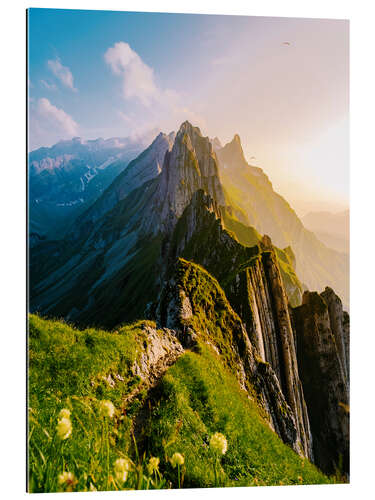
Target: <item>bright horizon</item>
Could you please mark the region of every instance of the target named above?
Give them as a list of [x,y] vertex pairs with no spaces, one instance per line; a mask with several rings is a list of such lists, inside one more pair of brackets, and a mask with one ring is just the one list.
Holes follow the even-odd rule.
[[349,47],[349,21],[331,20],[200,15],[30,9],[29,14],[29,82],[30,149],[54,144],[60,140],[78,136],[87,139],[134,136],[150,136],[160,130],[167,133],[178,128],[186,119],[211,138],[218,136],[223,145],[239,133],[247,161],[262,168],[269,177],[276,191],[285,197],[300,216],[309,211],[326,210],[338,212],[349,207]]

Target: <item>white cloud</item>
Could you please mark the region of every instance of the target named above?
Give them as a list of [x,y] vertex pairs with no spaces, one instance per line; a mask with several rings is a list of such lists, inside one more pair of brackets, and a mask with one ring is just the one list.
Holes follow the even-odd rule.
[[118,110],[117,113],[120,118],[126,123],[131,123],[131,119],[130,116],[129,116],[122,111],[120,110]]
[[29,118],[29,141],[30,149],[34,149],[43,146],[51,145],[63,139],[68,139],[78,135],[79,130],[79,126],[71,116],[62,109],[55,106],[46,98],[41,98],[35,103],[31,103]]
[[40,116],[55,126],[63,132],[67,134],[72,136],[76,135],[78,130],[78,126],[74,119],[62,109],[58,108],[52,104],[47,98],[42,98],[38,100],[38,105],[37,109]]
[[160,92],[155,83],[153,69],[146,65],[137,53],[130,47],[128,43],[122,42],[118,42],[107,50],[104,56],[106,62],[111,68],[114,74],[121,76],[123,79],[123,96],[127,99],[135,97],[141,101],[143,105],[147,106],[151,105],[152,101],[160,99]]
[[67,66],[63,66],[59,58],[54,59],[56,60],[47,60],[47,64],[49,68],[55,76],[57,78],[61,81],[62,84],[73,91],[78,91],[74,86],[74,79],[71,70]]
[[55,84],[54,83],[50,83],[42,79],[40,82],[44,88],[46,88],[48,90],[56,90],[57,88]]
[[156,84],[153,69],[143,62],[140,56],[125,42],[121,41],[116,43],[105,52],[104,58],[114,74],[119,76],[122,80],[122,96],[127,100],[133,99],[146,109],[136,115],[117,111],[122,120],[126,125],[131,124],[132,134],[134,129],[142,131],[152,129],[172,130],[188,119],[198,126],[203,126],[205,123],[203,118],[188,108],[183,97],[173,89],[161,88]]

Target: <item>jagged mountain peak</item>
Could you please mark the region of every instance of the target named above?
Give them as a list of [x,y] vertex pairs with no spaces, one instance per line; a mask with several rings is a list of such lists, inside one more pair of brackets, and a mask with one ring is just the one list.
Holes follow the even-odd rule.
[[232,141],[228,142],[224,147],[219,150],[220,159],[224,165],[228,166],[229,165],[235,165],[240,168],[244,167],[248,165],[245,158],[241,142],[240,136],[237,134],[235,134]]
[[173,143],[175,139],[176,135],[175,131],[173,131],[169,133],[168,136],[169,141],[173,144]]
[[223,147],[220,140],[216,135],[211,141],[213,148],[215,152]]
[[181,125],[179,129],[178,134],[182,133],[186,133],[190,135],[195,134],[199,134],[197,135],[202,136],[202,134],[199,128],[194,126],[187,120],[185,120]]
[[194,150],[197,155],[200,151],[206,155],[212,155],[214,152],[213,146],[209,138],[210,137],[203,136],[199,127],[193,125],[188,121],[183,122],[178,131],[175,140],[176,143],[183,142],[190,150]]
[[171,132],[170,134],[167,134],[161,131],[155,138],[147,149],[153,148],[158,145],[166,143],[168,143],[170,149],[171,148],[172,148],[175,138],[175,132]]
[[212,197],[219,206],[225,204],[223,188],[220,181],[216,156],[208,137],[203,137],[198,127],[193,126],[186,120],[181,126],[176,136],[172,149],[166,153],[157,193],[158,204],[161,203],[161,220],[172,228],[178,217],[180,217],[196,191],[201,189]]

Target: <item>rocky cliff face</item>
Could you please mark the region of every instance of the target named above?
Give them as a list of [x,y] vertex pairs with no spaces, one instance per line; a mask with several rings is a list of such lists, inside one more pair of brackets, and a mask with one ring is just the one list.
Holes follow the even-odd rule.
[[[264,237],[260,245],[252,248],[242,247],[223,226],[221,222],[222,209],[215,204],[211,197],[199,190],[195,195],[176,226],[170,247],[169,266],[179,254],[202,265],[219,281],[231,306],[238,315],[241,325],[237,348],[240,358],[245,351],[248,361],[238,360],[239,370],[237,374],[242,385],[247,375],[258,388],[255,381],[263,369],[273,375],[260,382],[262,403],[276,432],[298,452],[310,458],[325,472],[334,473],[336,467],[348,473],[349,440],[349,316],[343,311],[341,299],[328,287],[320,296],[316,293],[305,292],[303,306],[294,309],[289,306],[274,248],[269,237]],[[188,292],[185,283],[182,288],[176,288],[176,278],[170,278],[167,287],[167,299],[162,295],[158,310],[158,316],[161,323],[183,331],[188,343],[197,336],[191,321],[192,317],[210,317],[206,306],[211,302],[206,298],[202,314],[198,312],[191,293],[200,293],[196,290]],[[288,408],[288,425],[283,421],[272,400],[279,390]],[[270,390],[271,379],[277,380],[277,386]],[[189,276],[197,289],[198,278]],[[256,360],[256,368],[251,360],[253,355]],[[216,303],[215,308],[220,311],[222,306]],[[204,331],[211,332],[207,324]],[[247,347],[242,349],[238,348],[240,344]]]
[[[262,330],[258,332],[259,344],[264,346],[264,361],[269,362],[277,375],[286,398],[294,413],[297,429],[297,433],[301,442],[301,447],[305,455],[312,458],[311,436],[308,416],[304,399],[303,389],[299,376],[294,336],[289,315],[288,302],[276,256],[270,239],[265,237],[262,243],[266,250],[262,252],[261,259],[256,262],[256,272],[263,277],[259,281],[254,279],[253,269],[249,273],[252,278],[252,284],[253,294],[249,293],[250,300],[253,304],[253,331],[260,325]],[[259,310],[268,309],[268,314],[259,315]]]
[[305,292],[302,305],[292,311],[296,335],[298,364],[300,376],[303,384],[306,403],[309,415],[313,440],[313,447],[315,463],[324,471],[332,473],[337,468],[342,468],[344,472],[349,473],[349,327],[349,319],[347,314],[343,313],[341,301],[330,287],[320,294],[313,292]]

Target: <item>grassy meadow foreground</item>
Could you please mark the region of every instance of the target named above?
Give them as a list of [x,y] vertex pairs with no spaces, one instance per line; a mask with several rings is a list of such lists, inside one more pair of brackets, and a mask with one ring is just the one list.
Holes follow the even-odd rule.
[[154,322],[145,321],[123,326],[111,332],[94,329],[79,330],[59,321],[46,320],[31,314],[29,345],[29,492],[84,491],[130,489],[301,484],[320,484],[340,481],[339,477],[327,477],[306,459],[301,458],[272,431],[263,416],[261,408],[240,387],[234,375],[209,342],[200,341],[191,349],[182,351],[170,366],[161,367],[158,375],[141,378],[134,367],[142,364],[149,339],[145,332],[149,327],[158,334]]

